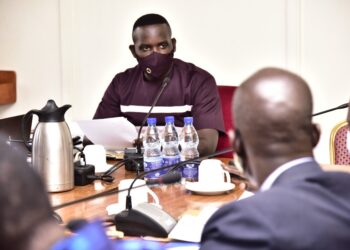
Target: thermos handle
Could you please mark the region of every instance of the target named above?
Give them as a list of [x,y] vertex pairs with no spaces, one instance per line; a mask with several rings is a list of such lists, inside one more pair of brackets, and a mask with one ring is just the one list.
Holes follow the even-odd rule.
[[28,138],[31,136],[26,134],[28,124],[28,120],[34,115],[32,114],[37,114],[37,110],[32,110],[27,113],[26,113],[22,119],[22,137],[25,145],[30,152],[32,151],[32,145],[29,143],[29,139],[27,142],[26,138]]

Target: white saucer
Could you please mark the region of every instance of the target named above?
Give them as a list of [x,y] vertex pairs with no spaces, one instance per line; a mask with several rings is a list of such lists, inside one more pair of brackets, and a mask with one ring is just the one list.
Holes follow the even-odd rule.
[[206,183],[194,182],[188,182],[185,184],[185,188],[190,191],[194,192],[198,194],[207,195],[215,195],[224,193],[234,189],[235,185],[233,183],[229,183],[225,182],[219,184],[213,185],[215,184],[211,185]]
[[122,211],[125,210],[125,204],[124,204],[115,203],[111,204],[106,207],[107,213],[109,215],[113,215],[117,214]]
[[105,163],[107,164],[96,166],[95,167],[95,173],[103,173],[108,170],[113,166],[113,164],[109,164]]

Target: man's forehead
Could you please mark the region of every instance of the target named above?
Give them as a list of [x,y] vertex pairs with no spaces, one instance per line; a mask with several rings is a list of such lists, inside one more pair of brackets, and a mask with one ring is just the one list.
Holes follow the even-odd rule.
[[167,24],[152,24],[154,25],[149,25],[141,26],[136,28],[133,33],[133,37],[135,42],[140,42],[144,43],[144,42],[156,39],[162,40],[166,40],[170,38],[171,36],[171,32]]

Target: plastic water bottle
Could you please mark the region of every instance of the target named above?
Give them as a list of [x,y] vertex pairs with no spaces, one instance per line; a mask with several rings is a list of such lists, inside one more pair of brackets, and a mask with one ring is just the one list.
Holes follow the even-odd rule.
[[[199,153],[197,148],[199,143],[199,139],[196,130],[193,125],[193,118],[191,117],[184,117],[184,126],[181,133],[180,137],[181,153],[181,161],[184,161],[189,160],[195,158],[199,156]],[[186,179],[188,181],[197,181],[198,179],[198,164],[192,163],[188,163],[190,164],[185,164],[182,168],[182,177]]]
[[[145,172],[156,169],[161,168],[162,166],[161,145],[158,132],[156,125],[156,118],[148,118],[147,120],[148,126],[145,132],[143,139],[144,153],[143,158],[144,156],[144,170]],[[166,172],[166,171],[162,170],[164,171],[154,172],[145,175],[145,179],[153,179],[160,178],[158,177]]]
[[163,152],[163,166],[168,166],[176,164],[180,162],[180,153],[178,147],[179,143],[178,140],[178,136],[174,123],[174,116],[166,116],[165,119],[165,125],[162,137]]

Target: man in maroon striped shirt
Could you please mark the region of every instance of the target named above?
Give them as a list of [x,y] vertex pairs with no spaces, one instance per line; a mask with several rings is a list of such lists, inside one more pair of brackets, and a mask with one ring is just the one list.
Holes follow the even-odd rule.
[[128,47],[139,64],[116,75],[108,87],[94,115],[94,119],[123,116],[136,126],[140,126],[160,89],[165,78],[170,79],[152,112],[151,117],[157,117],[157,125],[164,125],[164,116],[175,115],[175,124],[178,128],[183,126],[183,116],[194,116],[194,125],[198,132],[200,144],[198,148],[201,155],[214,152],[216,148],[219,134],[225,132],[221,106],[215,79],[206,71],[192,64],[173,58],[176,47],[176,40],[172,36],[170,26],[165,18],[156,14],[148,14],[138,18],[133,27],[132,37],[134,43]]

